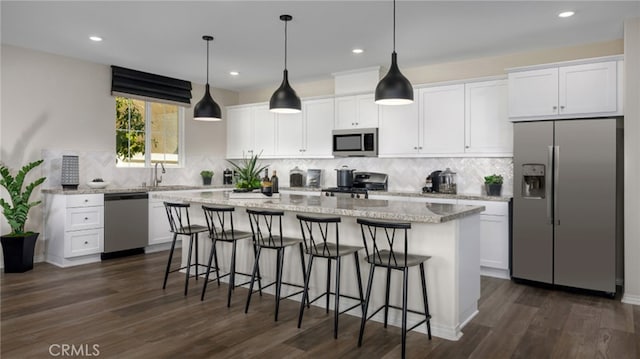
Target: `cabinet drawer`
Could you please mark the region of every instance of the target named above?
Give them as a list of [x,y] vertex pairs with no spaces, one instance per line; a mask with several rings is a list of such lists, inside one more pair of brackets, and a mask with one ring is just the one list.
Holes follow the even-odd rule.
[[466,205],[485,206],[485,211],[481,212],[481,215],[504,216],[508,217],[508,202],[488,201],[466,200],[459,200],[457,204]]
[[101,253],[103,250],[103,228],[95,229],[78,231],[68,232],[65,233],[65,245],[64,254],[65,258]]
[[80,230],[100,228],[104,227],[104,215],[103,213],[104,207],[101,206],[97,207],[85,207],[71,208],[67,209],[66,222],[65,231],[75,231]]
[[96,206],[103,206],[104,204],[103,198],[103,194],[84,194],[80,195],[67,195],[67,203],[66,207],[69,208],[77,207]]

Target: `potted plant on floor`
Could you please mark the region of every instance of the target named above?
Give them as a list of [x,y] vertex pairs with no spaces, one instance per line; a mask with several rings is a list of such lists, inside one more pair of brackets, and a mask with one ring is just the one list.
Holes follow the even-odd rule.
[[203,182],[203,185],[211,185],[212,181],[212,178],[214,174],[214,172],[209,170],[204,170],[200,172]]
[[488,196],[501,196],[501,190],[503,182],[503,176],[495,174],[484,177],[485,182],[485,186],[486,192]]
[[7,190],[11,203],[0,197],[0,206],[2,207],[4,215],[11,228],[11,233],[0,236],[0,241],[3,249],[4,267],[5,273],[21,273],[33,269],[33,264],[35,244],[39,233],[31,232],[25,232],[25,223],[28,217],[28,213],[31,208],[41,203],[41,201],[28,202],[34,189],[45,181],[46,177],[42,177],[30,183],[23,188],[23,184],[26,176],[29,171],[41,164],[44,160],[39,160],[30,163],[22,167],[14,177],[6,165],[0,165],[0,185]]
[[261,179],[260,174],[267,166],[258,166],[259,154],[257,154],[248,158],[243,158],[242,162],[238,164],[231,161],[227,161],[237,170],[238,176],[236,184],[236,188],[240,190],[249,191],[261,188]]

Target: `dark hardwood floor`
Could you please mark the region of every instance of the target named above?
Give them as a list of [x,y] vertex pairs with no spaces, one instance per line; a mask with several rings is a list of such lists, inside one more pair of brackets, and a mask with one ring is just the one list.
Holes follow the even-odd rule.
[[[332,316],[317,306],[305,313],[302,329],[297,329],[298,302],[287,300],[282,302],[279,322],[273,322],[273,296],[253,296],[249,314],[243,314],[247,289],[236,288],[230,309],[226,307],[226,286],[210,285],[204,302],[199,301],[202,281],[192,281],[188,297],[183,296],[184,277],[175,273],[171,276],[166,290],[161,289],[167,252],[111,260],[100,263],[63,269],[44,263],[37,263],[33,271],[25,274],[1,274],[1,358],[44,358],[61,355],[64,345],[86,356],[109,358],[369,358],[400,358],[400,329],[395,327],[384,328],[380,323],[368,322],[363,347],[357,348],[359,319],[348,315],[341,316],[339,338],[334,340],[332,334]],[[538,288],[514,283],[510,281],[483,277],[479,313],[463,330],[464,336],[456,342],[435,338],[428,342],[426,335],[413,332],[407,336],[407,358],[640,358],[640,307],[623,304],[619,300]]]

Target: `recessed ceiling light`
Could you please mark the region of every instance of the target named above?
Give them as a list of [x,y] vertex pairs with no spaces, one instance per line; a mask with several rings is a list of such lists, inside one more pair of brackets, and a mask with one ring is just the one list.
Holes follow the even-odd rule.
[[563,11],[558,14],[558,17],[565,18],[573,16],[576,13],[573,11]]
[[99,42],[103,40],[102,37],[96,36],[90,36],[89,39],[95,42]]
[[352,53],[357,54],[361,54],[365,51],[363,49],[359,48],[354,48],[352,51]]
[[239,72],[237,71],[231,71],[228,73],[232,76],[238,76],[239,74]]

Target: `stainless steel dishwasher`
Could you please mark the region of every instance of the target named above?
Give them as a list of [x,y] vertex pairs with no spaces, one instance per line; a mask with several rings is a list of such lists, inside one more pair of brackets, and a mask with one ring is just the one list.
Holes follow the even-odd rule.
[[136,254],[144,253],[144,248],[148,242],[148,194],[145,192],[129,192],[127,193],[105,193],[104,198],[104,251],[101,255],[101,259],[106,259]]

